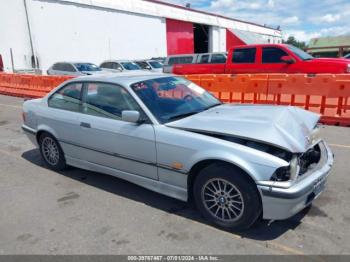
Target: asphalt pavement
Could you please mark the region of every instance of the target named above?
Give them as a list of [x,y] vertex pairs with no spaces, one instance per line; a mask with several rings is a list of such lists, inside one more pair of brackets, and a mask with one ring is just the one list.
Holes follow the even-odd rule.
[[60,173],[51,171],[45,167],[38,151],[21,131],[21,107],[23,99],[0,95],[0,254],[214,254],[218,255],[231,254],[350,254],[350,128],[322,126],[322,135],[330,145],[335,155],[335,165],[329,178],[326,190],[314,203],[312,207],[286,221],[277,221],[268,226],[265,220],[247,232],[238,234],[224,231],[207,224],[196,211],[183,202],[155,193],[119,179],[106,175],[72,168]]

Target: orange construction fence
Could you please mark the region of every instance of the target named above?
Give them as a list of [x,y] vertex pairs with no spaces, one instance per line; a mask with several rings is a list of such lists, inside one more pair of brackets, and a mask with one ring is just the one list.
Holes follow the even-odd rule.
[[69,76],[46,76],[36,75],[18,74],[14,74],[0,73],[0,94],[8,95],[12,96],[32,98],[39,98],[44,96],[54,88],[63,82],[73,77]]
[[318,113],[322,115],[321,122],[332,125],[350,126],[350,74],[322,74],[311,76],[300,74],[241,74],[237,75],[187,75],[186,78],[196,83],[215,95],[222,101],[232,103],[272,104],[279,105],[288,105],[297,106]]
[[[186,78],[196,83],[215,95],[224,102],[239,103],[289,105],[298,106],[322,115],[321,122],[328,124],[335,125],[350,126],[350,74],[322,74],[311,76],[300,74],[250,74],[228,75],[214,75],[187,75]],[[41,97],[63,82],[73,77],[67,76],[42,76],[0,73],[0,94],[23,97],[34,98]]]

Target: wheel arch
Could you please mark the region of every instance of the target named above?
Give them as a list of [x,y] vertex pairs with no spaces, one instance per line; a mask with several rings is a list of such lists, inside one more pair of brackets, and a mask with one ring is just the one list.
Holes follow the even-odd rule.
[[226,160],[211,158],[213,159],[208,159],[202,160],[198,162],[193,165],[188,173],[187,183],[188,197],[188,201],[193,204],[193,188],[195,181],[198,176],[199,172],[203,169],[208,166],[216,163],[220,163],[225,164],[240,171],[241,173],[246,174],[245,178],[257,188],[258,192],[259,191],[257,187],[256,187],[256,183],[253,175],[245,168],[244,168],[240,165],[234,162],[226,161]]
[[56,132],[54,132],[51,128],[45,126],[39,127],[38,126],[38,131],[36,133],[36,140],[39,145],[39,140],[40,136],[44,133],[47,133],[51,135],[58,141],[57,135]]

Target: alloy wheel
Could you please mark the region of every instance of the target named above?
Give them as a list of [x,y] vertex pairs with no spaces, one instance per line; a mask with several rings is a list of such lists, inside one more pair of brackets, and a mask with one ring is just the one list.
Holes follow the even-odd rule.
[[244,203],[242,195],[235,185],[225,179],[217,178],[212,179],[208,180],[202,189],[201,196],[205,207],[210,214],[216,218],[225,222],[233,222],[237,220],[242,216],[244,209]]

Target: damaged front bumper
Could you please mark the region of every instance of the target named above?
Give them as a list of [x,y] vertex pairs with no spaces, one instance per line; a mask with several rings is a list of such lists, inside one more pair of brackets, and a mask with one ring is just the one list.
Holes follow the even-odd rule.
[[271,220],[281,220],[286,219],[294,215],[306,207],[324,191],[326,182],[334,160],[332,152],[325,142],[321,141],[319,144],[321,152],[321,159],[315,167],[309,170],[304,174],[296,179],[296,181],[281,182],[269,181],[257,181],[257,185],[260,192],[263,208],[263,218]]

